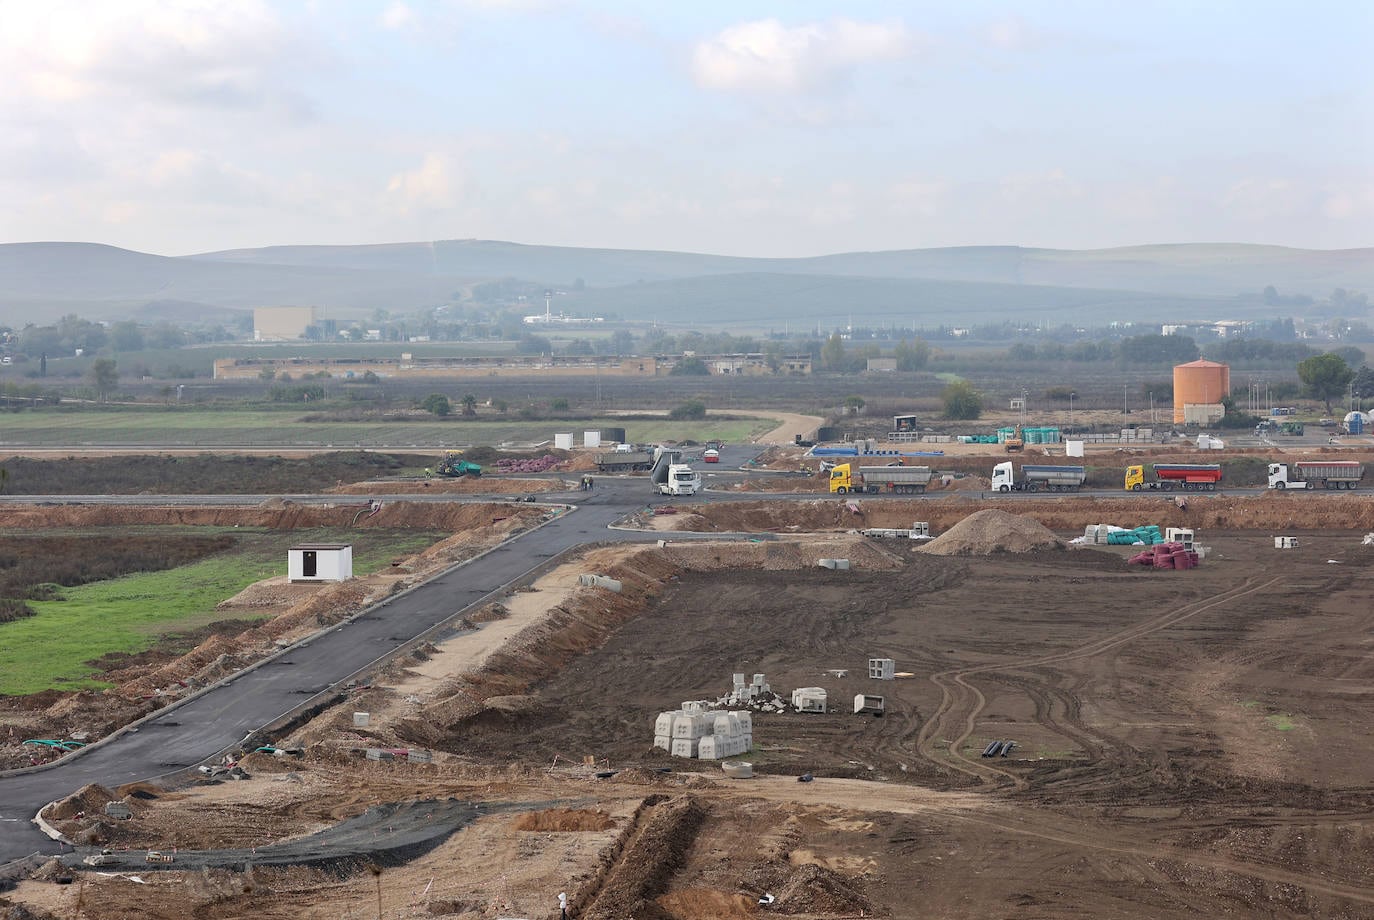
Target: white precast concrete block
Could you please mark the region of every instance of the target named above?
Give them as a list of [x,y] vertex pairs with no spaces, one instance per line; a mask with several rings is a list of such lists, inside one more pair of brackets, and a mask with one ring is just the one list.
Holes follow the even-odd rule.
[[718,759],[723,756],[730,756],[722,750],[718,750],[717,740],[716,736],[706,736],[700,740],[698,744],[697,753],[698,759]]
[[832,558],[821,558],[818,562],[818,566],[834,570],[836,567],[836,560]]
[[752,713],[746,712],[735,713],[742,734],[748,735],[752,734]]
[[893,680],[895,673],[895,663],[893,659],[881,658],[869,659],[869,679],[889,680]]
[[709,707],[709,703],[705,701],[683,701],[681,711],[686,714],[697,714],[704,713]]
[[654,735],[659,736],[666,736],[671,737],[672,733],[673,718],[681,713],[672,711],[659,714],[655,721]]
[[698,741],[695,739],[688,739],[674,738],[671,743],[670,753],[672,756],[690,758],[694,757],[696,753]]
[[370,713],[366,712],[353,712],[353,727],[368,727],[370,720]]
[[752,682],[753,686],[763,689],[767,687],[766,678],[765,674],[761,673],[754,673]]
[[672,741],[671,737],[663,735],[655,735],[654,740],[654,747],[671,753],[672,745]]
[[795,709],[804,712],[825,712],[827,703],[827,694],[825,689],[818,687],[796,688],[792,693],[792,704]]
[[743,747],[746,752],[752,750],[753,744],[753,735],[746,733],[741,736]]
[[695,714],[682,714],[674,717],[671,736],[675,739],[698,739],[706,733],[703,716]]

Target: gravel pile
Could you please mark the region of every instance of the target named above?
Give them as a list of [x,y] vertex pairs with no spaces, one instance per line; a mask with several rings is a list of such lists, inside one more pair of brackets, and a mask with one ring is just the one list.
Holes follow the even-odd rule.
[[1067,544],[1035,519],[995,509],[987,509],[967,516],[940,536],[920,547],[918,551],[940,555],[989,555],[1002,552],[1023,553],[1049,549],[1063,549]]

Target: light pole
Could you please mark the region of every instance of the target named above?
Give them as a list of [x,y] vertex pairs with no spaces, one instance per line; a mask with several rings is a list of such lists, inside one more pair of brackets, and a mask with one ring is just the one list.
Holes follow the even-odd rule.
[[1071,391],[1069,395],[1069,427],[1072,431],[1074,424],[1074,408],[1073,404],[1076,394],[1075,392]]

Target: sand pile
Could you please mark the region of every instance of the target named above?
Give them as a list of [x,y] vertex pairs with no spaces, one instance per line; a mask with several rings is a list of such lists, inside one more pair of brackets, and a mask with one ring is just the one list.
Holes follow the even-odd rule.
[[941,555],[987,555],[1000,552],[1021,553],[1045,549],[1063,549],[1067,544],[1035,519],[995,509],[987,509],[968,516],[940,536],[921,547],[920,551]]

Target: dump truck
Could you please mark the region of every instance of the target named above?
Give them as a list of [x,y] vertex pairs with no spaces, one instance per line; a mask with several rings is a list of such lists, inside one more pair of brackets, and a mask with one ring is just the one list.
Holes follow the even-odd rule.
[[923,493],[934,474],[931,468],[923,466],[900,466],[858,467],[856,471],[850,463],[834,465],[829,472],[829,492],[843,494],[852,492],[876,494],[883,491],[902,494]]
[[654,459],[652,453],[641,451],[622,451],[618,450],[612,452],[600,454],[596,459],[596,464],[599,472],[603,473],[626,472],[638,472],[647,471],[652,467]]
[[1277,490],[1302,489],[1352,490],[1357,488],[1364,475],[1364,465],[1356,461],[1299,461],[1290,468],[1289,464],[1273,463],[1268,464],[1268,488]]
[[991,481],[991,490],[999,492],[1024,491],[1030,492],[1045,491],[1076,491],[1081,488],[1086,478],[1086,468],[1082,466],[1061,466],[1022,464],[1019,479],[1012,461],[1005,461],[994,466]]
[[658,492],[665,495],[683,496],[696,494],[701,489],[701,478],[699,473],[688,464],[668,464],[666,480],[656,484]]
[[442,460],[436,468],[436,472],[440,475],[450,477],[463,477],[467,476],[478,477],[482,476],[482,467],[475,463],[462,459],[461,451],[447,451]]
[[1222,470],[1219,464],[1151,464],[1153,478],[1146,478],[1144,465],[1127,466],[1123,488],[1128,491],[1155,490],[1170,491],[1176,488],[1186,491],[1214,491],[1222,478]]

